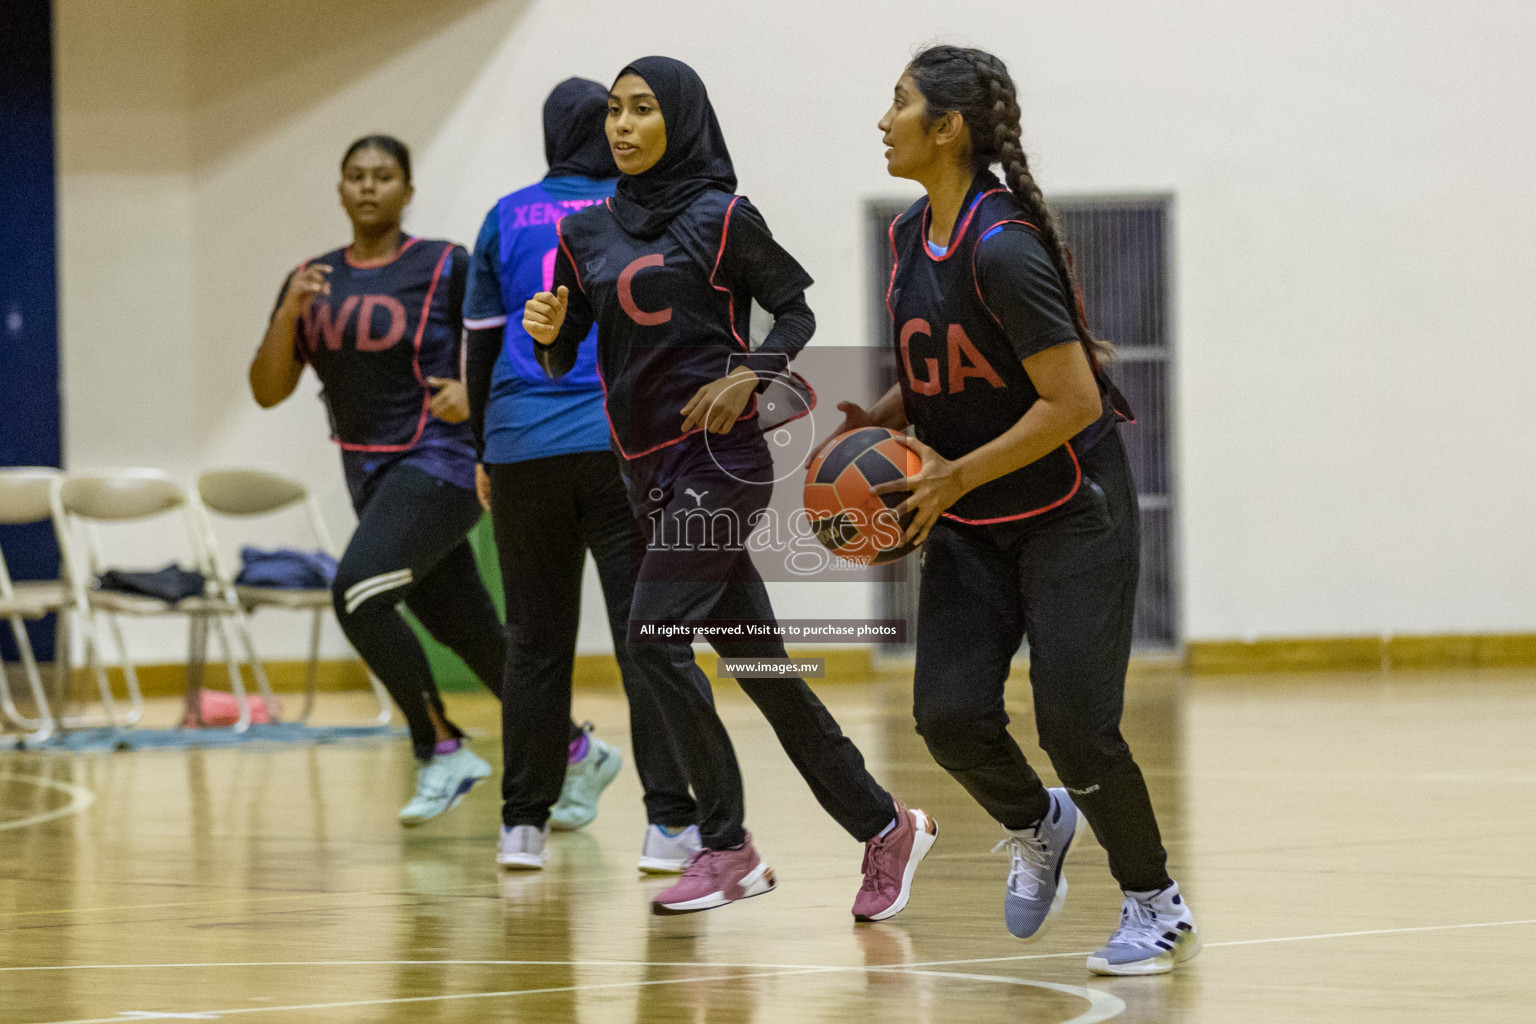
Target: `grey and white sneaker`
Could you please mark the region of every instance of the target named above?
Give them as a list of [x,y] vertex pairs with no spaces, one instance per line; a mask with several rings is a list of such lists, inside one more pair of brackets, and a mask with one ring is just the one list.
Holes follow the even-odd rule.
[[1177,965],[1194,957],[1201,950],[1202,942],[1187,903],[1182,899],[1176,882],[1161,890],[1124,893],[1120,925],[1106,945],[1088,958],[1087,967],[1094,975],[1135,976],[1168,973]]
[[638,870],[651,874],[681,874],[687,867],[690,861],[702,848],[702,840],[697,825],[689,825],[675,834],[669,834],[662,826],[652,823],[647,826],[638,865]]
[[597,817],[599,797],[618,775],[623,759],[619,750],[592,735],[593,725],[589,722],[582,727],[587,736],[588,750],[581,760],[568,766],[558,801],[551,809],[549,823],[553,829],[563,831],[581,829]]
[[529,825],[520,825],[509,828],[503,824],[501,828],[496,862],[506,868],[539,870],[547,863],[548,855],[546,845],[549,833],[548,825],[542,828]]
[[1008,847],[1011,859],[1004,906],[1006,927],[1011,934],[1027,943],[1045,935],[1049,921],[1061,910],[1069,886],[1062,872],[1063,865],[1082,818],[1064,788],[1048,789],[1051,806],[1044,819],[1034,827],[1017,831],[1005,829],[1006,837],[994,849]]

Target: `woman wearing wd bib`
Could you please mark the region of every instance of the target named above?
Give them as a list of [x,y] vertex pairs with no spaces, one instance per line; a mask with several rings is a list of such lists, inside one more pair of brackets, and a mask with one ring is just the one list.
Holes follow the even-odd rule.
[[[775,240],[755,207],[735,193],[736,176],[705,87],[691,67],[667,57],[646,57],[624,69],[610,91],[605,129],[621,177],[612,200],[563,218],[552,291],[537,294],[525,307],[524,328],[542,346],[538,357],[553,377],[575,365],[580,342],[596,323],[598,364],[614,446],[622,457],[631,506],[650,534],[638,568],[630,618],[633,660],[644,684],[655,695],[697,798],[702,844],[678,884],[654,897],[658,914],[704,910],[772,890],[775,880],[745,831],[741,774],[729,737],[715,709],[709,681],[695,665],[689,634],[663,643],[638,637],[640,624],[683,621],[773,622],[773,609],[743,542],[771,495],[772,470],[755,399],[765,374],[783,369],[810,337],[815,322],[803,296],[811,278]],[[906,906],[913,872],[937,834],[931,818],[901,805],[870,776],[860,755],[803,679],[740,680],[821,804],[855,840],[865,844],[864,881],[852,909],[857,920],[885,920]],[[725,658],[784,658],[784,645],[777,638],[712,641]],[[734,534],[725,542],[690,545],[679,525],[697,509]],[[774,316],[774,326],[758,350],[747,351],[747,319],[754,299]]]
[[475,450],[458,369],[467,253],[455,243],[411,237],[400,230],[401,214],[412,197],[409,150],[392,136],[369,136],[356,141],[343,156],[339,196],[353,226],[353,244],[304,263],[288,277],[249,373],[253,397],[266,409],[291,395],[307,363],[325,386],[322,393],[359,521],[333,583],[335,611],[347,638],[389,691],[407,721],[419,769],[416,796],[399,812],[402,825],[417,825],[451,808],[492,768],[464,744],[462,731],[447,719],[424,650],[396,607],[403,601],[432,634],[456,653],[497,694],[506,650],[500,622],[477,572],[466,535],[483,514],[475,494]]
[[[880,122],[889,174],[918,181],[928,193],[889,229],[894,265],[887,296],[900,368],[900,382],[868,411],[846,403],[844,430],[860,426],[915,427],[921,472],[877,491],[913,490],[897,513],[915,512],[908,539],[928,538],[923,552],[914,694],[916,724],[934,756],[1003,827],[1011,861],[1004,906],[1008,931],[1025,941],[1040,937],[1067,892],[1061,868],[1082,816],[1090,822],[1124,894],[1120,927],[1087,964],[1096,974],[1162,974],[1198,952],[1200,941],[1187,906],[1171,880],[1148,790],[1119,729],[1138,578],[1139,534],[1135,492],[1117,423],[1129,410],[1099,369],[1067,255],[1022,152],[1014,84],[1000,59],[979,50],[937,45],[914,57],[896,86],[893,104]],[[1012,657],[1027,636],[1038,736],[1065,788],[1046,789],[1008,732],[1003,692]],[[989,171],[1000,162],[1007,186]]]

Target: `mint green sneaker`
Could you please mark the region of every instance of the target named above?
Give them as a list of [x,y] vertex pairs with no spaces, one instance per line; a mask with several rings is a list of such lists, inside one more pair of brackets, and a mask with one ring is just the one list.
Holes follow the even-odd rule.
[[622,756],[616,748],[592,736],[593,725],[585,722],[582,730],[587,734],[588,748],[586,755],[578,762],[568,765],[560,797],[552,809],[548,823],[552,829],[563,831],[577,830],[591,823],[597,817],[599,797],[617,776],[622,766]]
[[490,777],[493,773],[492,766],[463,745],[451,754],[435,756],[419,768],[417,789],[413,798],[399,813],[399,822],[406,827],[419,825],[455,807],[478,781]]

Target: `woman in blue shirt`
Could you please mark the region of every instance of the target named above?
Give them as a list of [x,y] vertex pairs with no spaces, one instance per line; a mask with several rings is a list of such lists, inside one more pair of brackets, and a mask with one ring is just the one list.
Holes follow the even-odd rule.
[[498,862],[512,868],[542,868],[548,828],[579,829],[596,815],[598,795],[620,770],[619,751],[569,724],[572,670],[579,621],[582,574],[587,551],[593,555],[605,597],[614,647],[630,706],[631,733],[649,821],[638,866],[646,872],[680,872],[700,846],[695,804],[650,692],[640,687],[625,637],[633,591],[630,575],[631,512],[616,456],[612,453],[596,359],[595,330],[583,341],[574,369],[556,381],[544,374],[520,317],[506,315],[551,286],[560,219],[611,197],[618,172],[603,133],[608,91],[597,83],[573,77],[555,87],[543,111],[548,173],[541,181],[503,197],[486,217],[471,264],[464,313],[468,333],[467,376],[473,429],[480,449],[482,497],[491,511],[506,597],[509,649],[503,689],[504,803]]

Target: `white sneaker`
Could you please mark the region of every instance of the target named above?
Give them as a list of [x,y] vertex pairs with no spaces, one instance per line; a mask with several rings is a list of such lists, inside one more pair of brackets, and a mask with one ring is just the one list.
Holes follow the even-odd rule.
[[503,824],[500,831],[497,858],[497,863],[506,868],[539,870],[547,863],[548,855],[546,844],[549,833],[548,825],[542,828],[529,825],[520,825],[509,828]]
[[1094,975],[1131,976],[1167,973],[1177,965],[1192,958],[1200,951],[1202,943],[1188,906],[1179,893],[1176,882],[1164,889],[1146,892],[1124,892],[1120,926],[1111,937],[1107,945],[1089,957],[1087,967]]
[[652,874],[680,874],[685,870],[693,856],[702,849],[702,840],[697,826],[689,825],[675,835],[670,835],[657,824],[649,824],[645,833],[638,865],[640,871]]
[[494,774],[492,767],[462,744],[459,749],[450,754],[434,756],[419,768],[416,794],[398,814],[401,824],[407,826],[419,825],[455,807],[477,782]]

